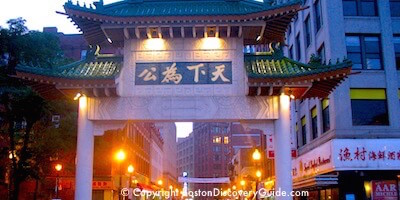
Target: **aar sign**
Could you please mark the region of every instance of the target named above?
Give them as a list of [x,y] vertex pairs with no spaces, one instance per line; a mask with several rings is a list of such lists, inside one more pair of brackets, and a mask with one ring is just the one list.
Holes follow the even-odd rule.
[[173,85],[208,84],[232,84],[232,62],[168,62],[166,63],[136,63],[135,82],[136,85]]
[[390,181],[372,181],[372,200],[398,200],[398,189],[396,181],[392,180],[388,180]]

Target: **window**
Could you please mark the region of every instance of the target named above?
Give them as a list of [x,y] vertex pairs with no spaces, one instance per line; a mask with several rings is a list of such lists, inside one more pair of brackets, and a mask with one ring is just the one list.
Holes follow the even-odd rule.
[[329,108],[329,99],[323,99],[321,103],[322,105],[322,118],[323,128],[323,132],[325,132],[329,130],[330,130],[330,125]]
[[297,144],[297,148],[299,148],[301,146],[303,145],[300,143],[301,139],[300,140],[301,136],[299,131],[299,127],[297,121],[295,126],[296,132]]
[[392,17],[400,17],[400,0],[390,0],[390,4],[391,14]]
[[226,136],[224,138],[224,144],[229,144],[229,138],[230,137]]
[[389,125],[387,103],[386,98],[386,94],[385,89],[351,89],[350,92],[352,113],[352,117],[353,125],[357,126],[362,125]]
[[222,138],[218,136],[214,136],[213,139],[213,143],[218,144],[220,144],[222,139]]
[[305,25],[305,36],[306,48],[308,48],[310,46],[311,42],[311,23],[310,16],[309,14],[306,18],[305,23],[304,21]]
[[312,117],[311,121],[312,129],[312,139],[316,139],[318,136],[318,129],[317,114],[317,108],[315,107],[313,107],[311,111],[311,115]]
[[377,5],[376,0],[343,0],[343,12],[344,16],[377,16]]
[[301,52],[300,37],[300,33],[298,33],[296,37],[296,58],[299,62],[301,59]]
[[326,56],[324,44],[323,43],[319,49],[318,49],[317,53],[320,58],[322,63],[325,64],[326,62]]
[[400,36],[396,36],[395,35],[394,40],[395,56],[396,66],[399,71],[400,69]]
[[315,25],[316,29],[316,32],[318,32],[322,26],[323,25],[322,16],[322,9],[321,2],[320,0],[316,0],[314,3],[315,22],[316,26]]
[[353,69],[363,69],[378,70],[382,69],[381,61],[380,38],[376,36],[351,35],[350,35],[346,35],[346,42],[347,54],[348,58],[352,60],[353,64]]
[[304,115],[301,119],[301,126],[302,138],[301,142],[302,140],[302,146],[306,144],[307,143],[307,139],[306,134],[307,136],[306,125],[306,119]]
[[214,146],[213,149],[214,152],[220,152],[221,150],[222,149],[218,146]]

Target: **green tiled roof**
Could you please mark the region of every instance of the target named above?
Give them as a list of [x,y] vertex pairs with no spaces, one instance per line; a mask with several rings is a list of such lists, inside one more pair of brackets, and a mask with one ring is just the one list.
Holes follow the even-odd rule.
[[266,4],[252,0],[125,0],[107,5],[97,2],[96,8],[84,6],[76,5],[69,1],[65,4],[65,8],[109,16],[126,17],[142,17],[177,16],[204,16],[235,15],[243,15],[261,12],[291,5],[299,4],[302,0],[290,0],[286,3],[276,4],[277,3]]
[[320,59],[316,57],[312,57],[310,63],[306,64],[293,60],[283,56],[282,52],[278,52],[274,53],[267,53],[255,55],[254,54],[250,55],[250,54],[245,55],[245,66],[249,78],[264,78],[277,79],[292,78],[311,75],[329,72],[351,67],[352,63],[350,60],[346,59],[341,62],[338,61],[336,64],[331,64],[325,65],[321,64]]
[[16,71],[40,75],[60,78],[73,79],[114,79],[117,74],[119,74],[123,64],[123,58],[112,55],[104,55],[98,54],[98,50],[94,53],[92,52],[88,54],[86,59],[69,64],[65,66],[55,67],[51,69],[21,65],[17,66]]

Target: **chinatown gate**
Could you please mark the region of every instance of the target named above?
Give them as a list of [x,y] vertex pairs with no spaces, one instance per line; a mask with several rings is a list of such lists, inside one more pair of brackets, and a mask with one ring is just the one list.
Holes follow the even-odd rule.
[[[326,98],[334,88],[350,74],[351,62],[347,61],[324,65],[314,57],[307,65],[285,57],[277,45],[270,45],[268,52],[248,54],[244,53],[245,46],[253,45],[277,44],[285,40],[285,32],[292,19],[301,8],[301,1],[266,0],[262,2],[247,0],[174,0],[170,1],[158,0],[126,0],[104,6],[102,1],[94,3],[94,7],[67,2],[64,6],[67,16],[81,29],[86,40],[93,46],[108,42],[122,51],[123,56],[100,54],[98,48],[91,48],[85,59],[68,65],[46,69],[33,66],[18,66],[17,75],[45,98],[51,99],[63,96],[74,98],[78,93],[82,95],[79,99],[78,131],[75,199],[80,200],[92,199],[94,136],[103,135],[105,131],[123,128],[127,121],[173,122],[178,121],[238,121],[274,134],[275,138],[275,187],[285,191],[292,191],[290,128],[290,99],[319,98]],[[278,199],[291,199],[291,197],[278,197]]]

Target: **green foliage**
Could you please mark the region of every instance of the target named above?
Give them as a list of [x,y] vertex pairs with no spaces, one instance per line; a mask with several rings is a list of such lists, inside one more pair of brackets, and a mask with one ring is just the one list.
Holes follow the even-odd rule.
[[13,19],[8,20],[7,23],[9,26],[9,30],[12,34],[19,35],[26,33],[28,30],[29,29],[25,26],[26,20],[20,17],[19,18]]
[[32,140],[32,150],[34,153],[33,157],[36,162],[33,168],[37,171],[39,176],[42,177],[47,174],[51,174],[52,169],[52,165],[49,165],[50,158],[54,160],[58,160],[64,165],[64,169],[72,173],[74,166],[76,144],[77,122],[76,102],[65,100],[56,100],[48,103],[51,113],[56,113],[61,116],[60,126],[57,128],[52,124],[47,123],[51,120],[43,120],[33,128],[35,133]]
[[17,65],[26,65],[45,68],[49,68],[70,62],[71,60],[63,57],[63,53],[60,47],[58,38],[55,34],[32,31],[28,31],[25,25],[25,20],[20,18],[16,19],[12,19],[8,21],[9,29],[2,28],[0,31],[0,56],[8,54],[9,58],[8,62],[2,62],[12,73]]
[[[67,64],[71,60],[64,58],[57,36],[53,34],[32,31],[28,31],[25,25],[25,20],[21,18],[8,20],[8,28],[0,28],[0,120],[0,138],[6,138],[9,144],[6,150],[0,150],[4,154],[0,156],[7,158],[9,152],[14,152],[15,156],[12,160],[12,164],[11,187],[13,191],[11,199],[18,199],[19,187],[19,183],[27,179],[33,178],[39,180],[52,172],[52,165],[50,160],[59,159],[70,164],[72,170],[75,156],[76,127],[77,115],[76,110],[77,104],[66,99],[48,102],[17,79],[12,77],[15,72],[15,67],[19,65],[26,65],[45,68]],[[60,127],[56,128],[51,121],[51,116],[55,114],[61,115]],[[21,127],[15,126],[22,123],[26,125]]]

